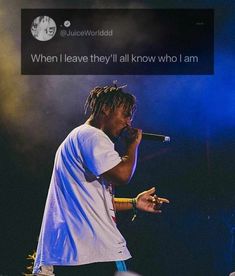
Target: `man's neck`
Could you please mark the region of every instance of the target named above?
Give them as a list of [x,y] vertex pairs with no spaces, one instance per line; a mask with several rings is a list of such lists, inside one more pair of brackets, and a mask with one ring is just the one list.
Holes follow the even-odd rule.
[[104,124],[103,124],[101,119],[99,118],[94,118],[93,115],[91,115],[86,122],[86,124],[88,124],[99,129],[103,130],[104,128]]
[[101,130],[109,136],[109,137],[113,142],[113,138],[115,142],[117,140],[114,137],[110,136],[108,132],[106,130],[105,126],[106,126],[102,117],[101,116],[97,117],[94,118],[92,114],[85,123],[89,125],[99,129]]

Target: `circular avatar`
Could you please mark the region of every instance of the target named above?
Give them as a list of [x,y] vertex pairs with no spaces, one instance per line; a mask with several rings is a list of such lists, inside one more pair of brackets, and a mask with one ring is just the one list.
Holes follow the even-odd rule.
[[35,18],[31,26],[31,32],[34,37],[35,38],[40,41],[47,41],[53,38],[57,30],[55,21],[51,18],[47,16],[40,16],[36,18]]

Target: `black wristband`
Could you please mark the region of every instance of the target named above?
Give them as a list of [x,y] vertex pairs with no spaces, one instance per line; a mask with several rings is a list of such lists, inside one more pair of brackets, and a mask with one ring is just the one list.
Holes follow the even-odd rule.
[[137,199],[136,198],[132,198],[132,202],[131,200],[133,210],[133,214],[132,221],[134,221],[137,216],[137,209],[136,205],[137,203]]

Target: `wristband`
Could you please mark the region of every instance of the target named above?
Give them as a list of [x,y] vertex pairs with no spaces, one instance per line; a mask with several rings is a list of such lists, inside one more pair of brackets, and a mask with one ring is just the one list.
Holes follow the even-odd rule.
[[132,198],[131,203],[132,203],[133,213],[132,221],[134,221],[137,216],[137,209],[136,205],[137,203],[137,199],[136,198]]

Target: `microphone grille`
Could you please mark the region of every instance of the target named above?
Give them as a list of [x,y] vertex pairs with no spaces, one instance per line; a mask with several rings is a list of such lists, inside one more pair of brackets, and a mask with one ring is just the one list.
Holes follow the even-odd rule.
[[165,136],[164,141],[165,142],[170,142],[170,137],[169,136]]

